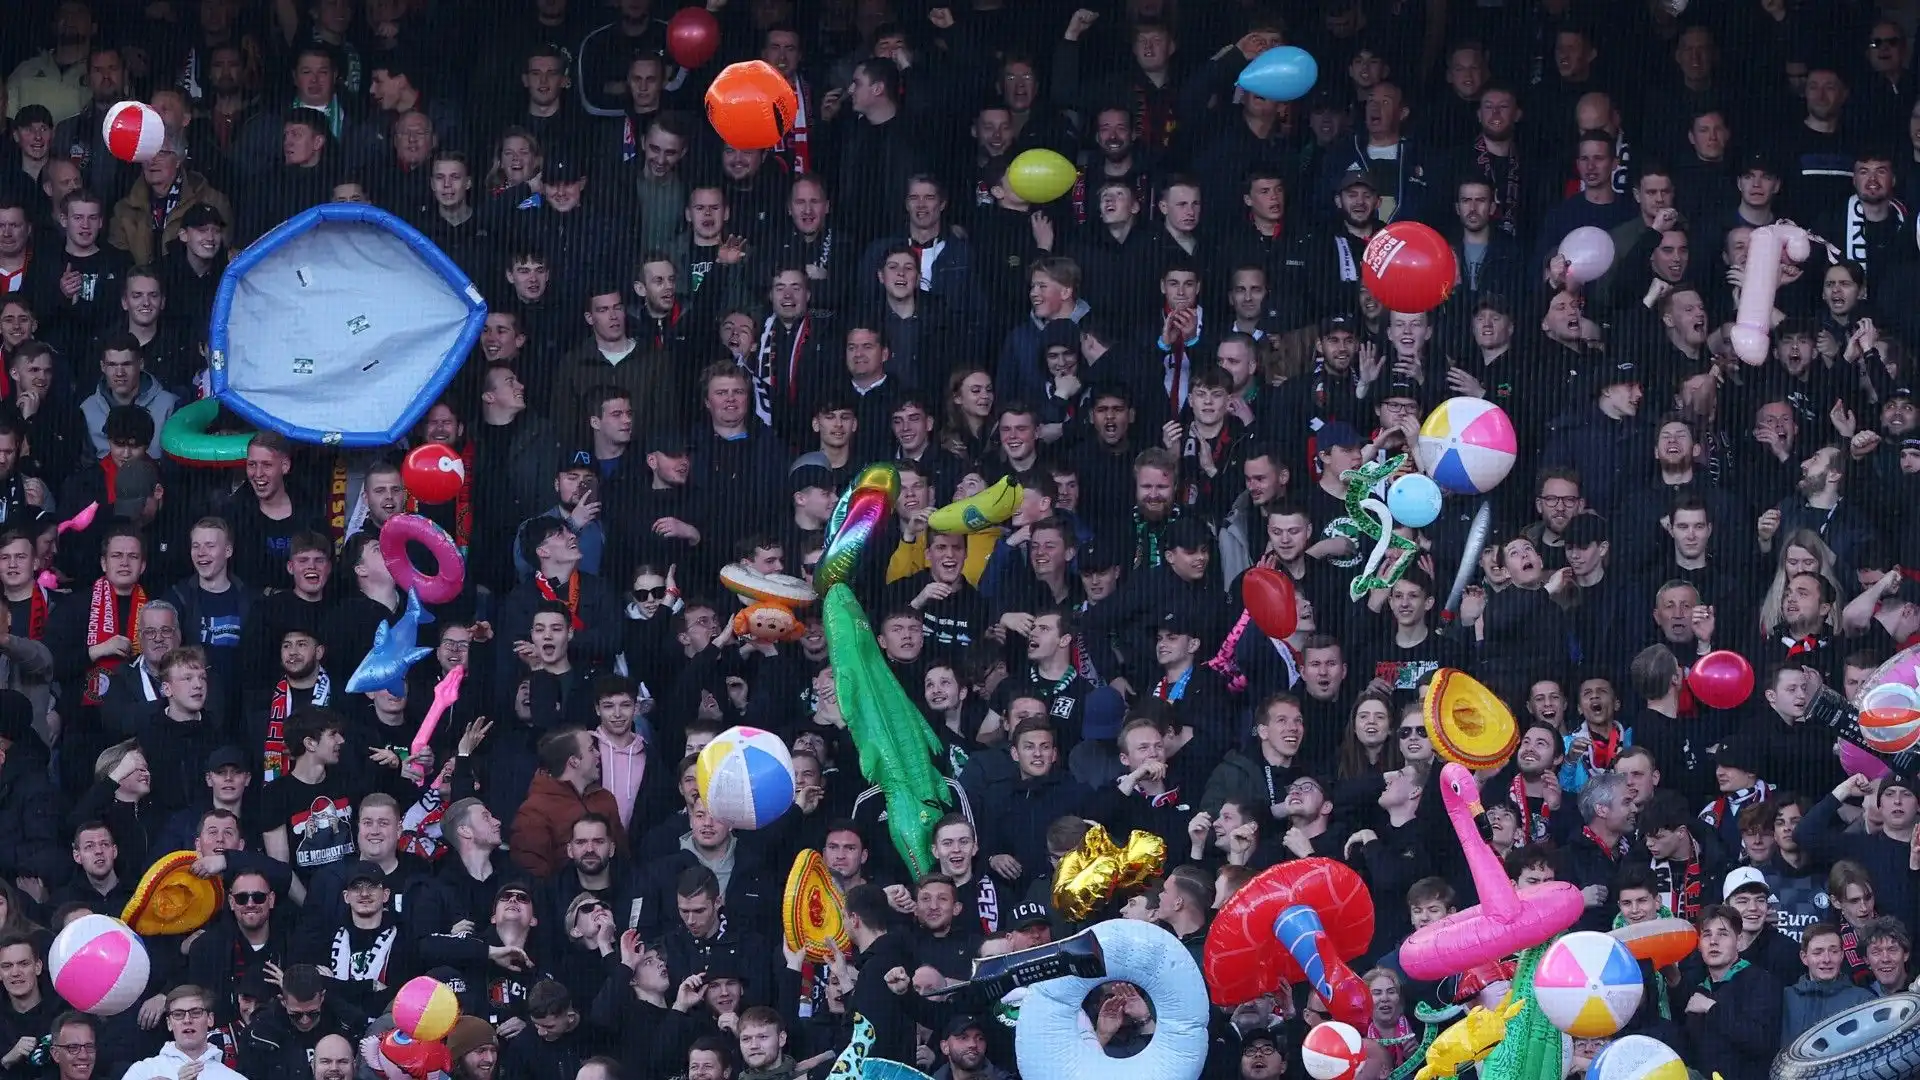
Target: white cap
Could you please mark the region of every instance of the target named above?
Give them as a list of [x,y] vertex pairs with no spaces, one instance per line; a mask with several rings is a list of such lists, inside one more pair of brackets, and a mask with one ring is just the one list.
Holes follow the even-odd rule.
[[1723,899],[1729,899],[1740,889],[1757,886],[1772,892],[1761,871],[1751,866],[1741,866],[1730,872],[1724,880],[1723,891]]

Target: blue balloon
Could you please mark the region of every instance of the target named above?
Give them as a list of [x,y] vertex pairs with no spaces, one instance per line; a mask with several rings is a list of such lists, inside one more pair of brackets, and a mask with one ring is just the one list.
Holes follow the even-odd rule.
[[1317,82],[1318,74],[1317,63],[1309,52],[1294,46],[1276,46],[1263,52],[1247,65],[1235,83],[1240,89],[1271,100],[1285,102],[1296,100],[1308,94]]
[[432,653],[433,649],[417,646],[418,624],[434,622],[433,618],[422,607],[416,590],[409,589],[406,608],[400,617],[376,628],[373,647],[349,678],[346,688],[349,693],[370,693],[377,690],[386,690],[398,697],[404,697],[407,670],[417,661]]
[[1433,523],[1440,514],[1443,496],[1438,486],[1426,475],[1417,472],[1407,474],[1394,481],[1388,489],[1386,503],[1395,523],[1413,528],[1423,528]]

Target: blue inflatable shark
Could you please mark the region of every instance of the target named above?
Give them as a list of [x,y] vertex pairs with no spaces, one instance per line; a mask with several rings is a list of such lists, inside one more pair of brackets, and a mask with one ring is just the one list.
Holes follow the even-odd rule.
[[414,663],[432,653],[433,649],[417,646],[417,631],[420,624],[434,622],[432,616],[424,611],[416,591],[409,589],[405,609],[398,619],[383,623],[376,629],[373,647],[348,680],[346,690],[352,693],[370,693],[377,690],[385,690],[398,697],[404,697],[406,673]]

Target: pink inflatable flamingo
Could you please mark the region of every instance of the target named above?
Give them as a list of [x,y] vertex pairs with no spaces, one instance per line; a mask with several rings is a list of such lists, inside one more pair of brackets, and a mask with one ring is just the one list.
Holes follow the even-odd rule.
[[1404,971],[1415,979],[1434,980],[1465,971],[1546,942],[1578,921],[1585,907],[1580,889],[1568,882],[1549,882],[1516,892],[1497,858],[1479,833],[1475,819],[1483,810],[1472,774],[1462,765],[1447,763],[1440,772],[1440,794],[1468,862],[1481,903],[1414,932],[1402,945],[1400,958]]

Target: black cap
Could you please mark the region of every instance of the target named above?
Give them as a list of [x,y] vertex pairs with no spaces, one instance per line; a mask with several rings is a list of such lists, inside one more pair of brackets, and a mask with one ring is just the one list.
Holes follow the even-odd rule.
[[1889,772],[1882,781],[1879,791],[1882,797],[1888,789],[1896,787],[1903,788],[1911,793],[1920,794],[1920,784],[1912,776],[1898,772]]
[[55,126],[54,121],[49,109],[45,105],[35,104],[28,104],[20,108],[12,120],[12,126],[16,129],[36,124],[43,124],[50,127]]
[[1157,629],[1161,632],[1198,638],[1202,636],[1197,624],[1197,621],[1191,613],[1177,609],[1171,609],[1162,615]]
[[495,902],[511,890],[523,893],[531,903],[537,893],[531,880],[523,876],[515,875],[504,881],[497,889],[494,896]]
[[247,755],[238,745],[226,744],[212,751],[206,759],[204,772],[213,772],[226,767],[235,767],[251,771],[251,765]]
[[573,150],[554,151],[546,158],[541,175],[542,180],[560,183],[573,183],[586,178],[583,157]]
[[1213,536],[1207,526],[1195,517],[1182,517],[1170,523],[1165,531],[1164,541],[1168,549],[1176,548],[1191,551],[1213,548]]
[[1596,396],[1614,386],[1626,384],[1640,384],[1642,380],[1637,364],[1632,359],[1620,358],[1609,364],[1604,364],[1594,371],[1592,376],[1591,391]]
[[1104,572],[1120,565],[1118,545],[1110,541],[1097,538],[1078,544],[1076,564],[1076,569],[1082,573]]
[[744,965],[734,952],[722,949],[713,951],[709,954],[705,968],[705,975],[708,981],[720,979],[730,979],[742,983],[746,982]]
[[375,863],[365,860],[358,860],[349,865],[343,881],[344,886],[351,887],[362,882],[369,882],[386,885],[386,875]]
[[215,207],[206,203],[196,203],[188,209],[182,217],[181,228],[186,229],[204,227],[210,225],[225,228],[228,224],[223,214]]
[[693,451],[693,439],[675,425],[670,426],[650,432],[645,443],[645,452],[649,454],[659,453],[674,457],[688,457]]
[[1724,767],[1758,775],[1763,769],[1760,747],[1752,739],[1735,736],[1723,740],[1713,752],[1715,767]]
[[1901,384],[1894,387],[1888,391],[1882,402],[1883,407],[1895,400],[1904,398],[1912,402],[1916,396],[1912,386]]
[[597,467],[591,449],[577,449],[564,456],[557,471],[562,473],[572,471],[594,471]]
[[1009,930],[1049,924],[1049,912],[1045,905],[1039,902],[1027,901],[1015,905],[1012,909],[1008,925]]
[[1079,349],[1079,338],[1078,327],[1071,319],[1061,318],[1049,321],[1042,329],[1041,343],[1043,354],[1046,349],[1057,347],[1069,347],[1077,353]]
[[1372,190],[1378,191],[1378,186],[1370,169],[1356,166],[1349,168],[1343,175],[1336,190],[1342,192],[1358,185],[1363,185]]
[[1610,540],[1610,529],[1606,520],[1598,515],[1590,513],[1583,513],[1573,518],[1563,536],[1564,544],[1568,547],[1578,547],[1583,548]]
[[1337,92],[1330,88],[1322,88],[1314,91],[1309,97],[1308,106],[1309,113],[1322,112],[1336,112],[1345,111],[1348,107],[1348,102]]
[[[970,1030],[979,1030],[984,1034],[988,1028],[972,1014],[962,1013],[951,1017],[942,1030],[942,1038],[947,1039],[956,1037]],[[1024,905],[1020,907],[1038,906],[1038,905]]]
[[1408,379],[1395,379],[1387,382],[1376,401],[1384,401],[1398,399],[1408,399],[1418,402],[1422,400],[1421,388],[1418,383]]
[[1323,337],[1338,331],[1344,331],[1357,336],[1359,332],[1359,322],[1352,314],[1335,314],[1324,317],[1320,322],[1319,333]]
[[815,464],[802,464],[789,471],[790,492],[797,494],[811,488],[818,488],[832,493],[836,490],[832,470],[824,466]]
[[1735,175],[1739,176],[1758,171],[1779,178],[1781,172],[1770,155],[1761,150],[1753,150],[1742,155],[1739,160],[1739,167]]

